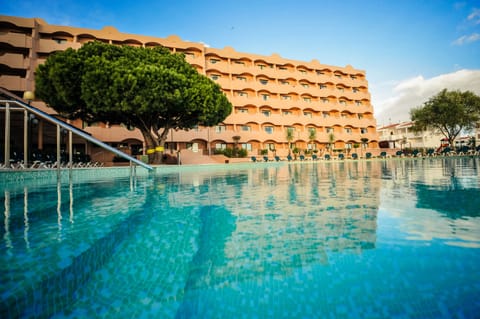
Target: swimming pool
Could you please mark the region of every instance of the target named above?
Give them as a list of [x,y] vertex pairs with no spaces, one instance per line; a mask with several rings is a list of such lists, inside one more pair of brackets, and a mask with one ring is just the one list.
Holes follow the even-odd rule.
[[32,179],[24,176],[6,179],[2,174],[0,199],[4,205],[3,224],[0,228],[0,317],[77,318],[437,318],[477,318],[480,311],[480,162],[477,157],[290,163],[283,162],[208,166],[159,168],[156,174],[132,177],[115,176],[108,170],[76,170],[70,178],[63,176],[58,180],[46,173],[40,178]]

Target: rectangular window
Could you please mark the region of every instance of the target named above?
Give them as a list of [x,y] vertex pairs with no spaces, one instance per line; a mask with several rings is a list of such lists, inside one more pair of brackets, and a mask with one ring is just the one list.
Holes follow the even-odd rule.
[[354,80],[358,78],[354,75],[350,75],[350,77],[353,81]]
[[267,143],[267,148],[271,151],[275,150],[275,144],[273,143]]
[[287,70],[287,68],[282,66],[281,67],[280,65],[279,70]]
[[309,88],[309,85],[304,83],[302,84],[301,84],[303,88]]
[[251,127],[248,125],[242,125],[241,128],[242,131],[251,131]]
[[267,66],[266,65],[260,64],[256,65],[261,69],[263,69]]
[[264,129],[267,134],[273,134],[274,129],[273,126],[265,126]]
[[252,145],[249,143],[242,143],[241,146],[242,149],[244,149],[248,151],[252,151]]
[[213,80],[218,80],[220,77],[221,76],[217,74],[214,74],[210,75],[210,78]]
[[271,111],[269,110],[263,110],[261,111],[264,116],[269,117],[271,115]]
[[219,125],[215,126],[215,132],[218,133],[225,132],[226,130],[226,126],[222,125]]
[[355,100],[355,104],[358,106],[362,105],[362,102],[357,100],[356,102]]
[[287,95],[282,95],[281,98],[283,100],[291,100],[291,96]]
[[239,96],[243,97],[247,97],[248,95],[246,92],[240,91],[236,94]]
[[312,102],[311,101],[311,98],[307,97],[304,97],[303,100],[308,103]]
[[58,44],[63,44],[67,42],[67,40],[62,38],[52,38],[52,40],[56,42]]
[[345,128],[345,133],[350,134],[352,133],[352,129],[350,128]]
[[317,70],[316,73],[318,75],[322,75],[325,73],[322,71]]
[[303,70],[299,70],[299,72],[303,75],[304,75],[308,72],[304,70]]
[[238,113],[248,113],[248,110],[244,108],[239,108],[238,111]]
[[284,85],[288,85],[290,83],[288,81],[282,80],[281,79],[280,84]]
[[283,111],[283,115],[290,115],[293,113],[290,111]]
[[338,102],[342,105],[346,105],[346,101],[342,100],[341,100]]
[[329,117],[329,113],[327,112],[322,112],[323,118],[328,118]]
[[339,74],[335,74],[335,77],[339,79],[340,79],[343,77]]
[[363,118],[363,114],[358,113],[360,114],[358,114],[358,119],[362,119]]
[[263,100],[265,100],[265,101],[269,99],[269,95],[267,94],[263,94],[261,95]]
[[227,146],[226,143],[216,143],[215,145],[215,149],[221,150],[226,149]]
[[366,134],[368,132],[367,128],[361,128],[361,134]]
[[351,90],[355,93],[359,92],[359,89],[354,87],[354,88]]
[[261,78],[260,82],[263,86],[264,85],[268,84],[268,80],[262,79]]
[[211,59],[209,60],[211,64],[215,64],[221,61],[218,59]]
[[321,98],[322,102],[326,104],[327,103],[329,103],[329,100],[326,98],[322,98],[322,100]]
[[325,89],[328,87],[324,84],[321,84],[319,85],[320,89]]
[[236,78],[237,80],[245,82],[246,80],[246,78],[241,76],[237,76]]
[[310,112],[304,112],[304,114],[303,112],[304,116],[311,118],[312,118],[312,113]]
[[333,128],[329,127],[327,127],[326,130],[327,133],[333,133]]
[[242,61],[235,61],[235,64],[241,65],[245,65],[246,64]]

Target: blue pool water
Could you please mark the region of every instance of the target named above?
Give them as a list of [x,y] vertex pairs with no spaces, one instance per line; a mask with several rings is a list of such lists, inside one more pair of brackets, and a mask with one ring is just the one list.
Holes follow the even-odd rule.
[[0,230],[0,318],[376,318],[480,318],[480,161],[477,157],[454,158],[379,160],[351,162],[261,163],[214,166],[159,168],[156,174],[133,177],[109,177],[108,169],[74,171],[71,178],[63,177],[58,180],[45,175],[32,179],[18,173],[14,176],[0,173],[0,199],[4,207]]

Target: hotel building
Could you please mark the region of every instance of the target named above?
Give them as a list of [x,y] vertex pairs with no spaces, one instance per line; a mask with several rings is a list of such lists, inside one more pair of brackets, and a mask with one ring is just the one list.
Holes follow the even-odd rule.
[[[348,153],[360,145],[363,150],[378,153],[378,134],[365,71],[356,69],[349,65],[344,67],[321,64],[317,59],[309,62],[285,59],[277,54],[266,56],[238,52],[229,46],[222,49],[211,48],[203,44],[185,41],[176,36],[162,38],[122,33],[110,26],[97,30],[65,26],[49,25],[43,19],[0,16],[0,86],[20,96],[26,91],[35,91],[35,70],[51,53],[69,48],[79,49],[86,42],[99,41],[116,45],[128,45],[142,47],[165,46],[173,52],[184,54],[188,62],[200,72],[219,84],[233,106],[232,113],[221,123],[214,127],[200,127],[187,131],[170,131],[166,147],[171,150],[186,150],[202,155],[214,154],[215,150],[237,145],[247,150],[249,155],[258,155],[263,150],[275,151],[277,156],[286,156],[291,148],[296,148],[303,152],[317,149],[320,154],[335,151]],[[95,137],[116,147],[125,148],[127,152],[138,155],[145,151],[142,134],[137,130],[129,130],[125,127],[106,123],[88,124],[76,119],[72,123]],[[95,155],[101,152],[79,140],[75,142],[75,150]],[[39,149],[44,149],[48,143],[48,134],[40,133],[40,127],[33,138]],[[42,101],[34,100],[32,105],[54,115],[54,110],[47,107]],[[287,139],[288,130],[293,130],[292,138]]]

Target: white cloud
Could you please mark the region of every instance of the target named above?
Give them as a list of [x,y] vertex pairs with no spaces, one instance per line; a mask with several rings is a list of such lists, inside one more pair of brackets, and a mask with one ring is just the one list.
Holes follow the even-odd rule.
[[467,18],[470,22],[471,21],[475,24],[480,24],[480,9],[474,8],[472,12]]
[[478,33],[474,33],[470,35],[465,35],[460,37],[454,41],[453,42],[454,45],[462,45],[468,43],[474,42],[480,40],[480,34]]
[[466,91],[468,90],[480,95],[480,70],[468,70],[464,69],[452,73],[444,74],[428,79],[426,79],[421,75],[401,81],[389,87],[381,87],[371,86],[372,96],[372,100],[378,125],[383,125],[410,120],[410,109],[421,105],[439,92],[444,89]]

